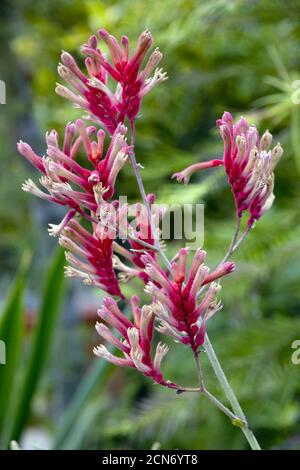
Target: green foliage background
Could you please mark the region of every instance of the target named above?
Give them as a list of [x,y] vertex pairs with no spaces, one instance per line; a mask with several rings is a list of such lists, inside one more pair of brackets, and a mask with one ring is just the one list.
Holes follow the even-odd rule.
[[[104,26],[118,37],[126,33],[134,42],[143,29],[150,28],[164,55],[163,65],[170,79],[158,87],[145,99],[137,126],[137,156],[145,168],[143,175],[147,191],[157,193],[159,200],[171,203],[205,202],[205,244],[209,264],[214,265],[226,251],[234,225],[234,205],[222,170],[195,176],[186,188],[170,180],[171,174],[194,162],[220,154],[222,146],[214,123],[225,109],[237,116],[243,114],[262,128],[269,128],[285,149],[284,156],[276,172],[276,201],[274,207],[256,226],[235,258],[238,263],[237,272],[223,283],[222,298],[225,308],[209,327],[210,335],[221,361],[263,448],[300,449],[300,367],[291,363],[291,343],[300,337],[300,227],[299,222],[300,130],[299,105],[292,103],[293,82],[300,79],[299,26],[300,4],[292,0],[239,1],[235,0],[153,0],[146,2],[139,0],[102,1],[86,0],[7,0],[1,2],[0,31],[1,46],[0,77],[7,85],[7,104],[0,107],[0,137],[1,141],[0,180],[1,195],[0,214],[1,227],[0,254],[2,281],[0,294],[2,300],[25,248],[33,251],[33,262],[27,278],[27,295],[40,297],[42,276],[49,267],[53,245],[47,237],[46,226],[50,218],[59,216],[20,191],[21,182],[33,174],[32,168],[16,155],[15,143],[18,138],[36,143],[35,148],[43,152],[43,134],[48,128],[62,130],[64,123],[79,116],[79,112],[54,94],[61,48],[71,52],[81,61],[79,47],[91,33]],[[93,327],[82,315],[70,321],[71,312],[62,312],[52,339],[52,346],[32,403],[30,416],[23,428],[23,440],[31,429],[47,435],[49,447],[77,449],[106,448],[151,448],[157,441],[162,448],[197,449],[247,449],[242,433],[208,403],[195,396],[178,396],[154,386],[136,373],[105,366],[94,360],[90,351],[97,340]],[[194,365],[188,351],[173,345],[165,365],[166,375],[189,385],[196,383]],[[25,354],[20,355],[20,371],[16,373],[15,388],[22,379],[30,362],[33,333],[24,331]],[[119,192],[137,201],[139,195],[129,167],[120,178]],[[224,400],[209,367],[205,364],[206,380],[212,391]],[[178,241],[169,245],[170,255],[179,248]],[[90,289],[84,291],[86,310],[89,305]],[[143,286],[137,285],[125,287],[129,293]]]

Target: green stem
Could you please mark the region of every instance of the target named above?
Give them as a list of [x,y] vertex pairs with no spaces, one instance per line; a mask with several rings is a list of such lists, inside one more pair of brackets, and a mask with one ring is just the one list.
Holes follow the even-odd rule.
[[252,450],[261,450],[261,449],[252,431],[249,427],[245,415],[233,390],[228,381],[219,361],[211,343],[207,334],[206,333],[205,344],[205,348],[207,356],[211,364],[215,374],[227,398],[230,403],[233,410],[239,419],[240,419],[247,424],[243,426],[240,426]]
[[235,229],[234,232],[230,245],[226,254],[222,261],[218,264],[220,265],[226,262],[233,253],[235,251],[235,247],[240,229],[241,223],[241,218],[238,216],[237,216]]
[[239,426],[237,427],[242,427],[246,425],[246,422],[237,417],[236,415],[225,406],[213,395],[207,390],[205,389],[203,392],[204,396],[206,397],[221,411],[230,419],[233,424]]
[[131,148],[130,156],[134,173],[137,181],[138,186],[143,202],[145,208],[146,208],[148,219],[150,226],[153,238],[154,238],[154,249],[156,249],[163,261],[166,266],[170,271],[171,267],[171,264],[166,256],[163,252],[161,248],[157,234],[157,230],[154,223],[149,202],[148,202],[145,190],[141,176],[139,166],[137,162],[134,149],[135,141],[135,124],[131,120],[130,124],[131,134],[131,144],[132,150]]
[[246,419],[244,417],[243,419],[235,414],[212,394],[208,391],[205,385],[204,379],[204,375],[200,359],[199,354],[194,354],[194,356],[198,373],[199,383],[199,392],[215,405],[216,407],[228,417],[229,417],[232,423],[233,424],[241,428],[245,426],[248,427]]

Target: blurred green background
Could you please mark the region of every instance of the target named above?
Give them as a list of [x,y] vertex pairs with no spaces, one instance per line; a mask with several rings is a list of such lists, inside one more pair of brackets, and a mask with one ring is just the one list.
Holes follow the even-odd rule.
[[[262,129],[269,128],[285,149],[284,156],[276,171],[276,199],[274,207],[256,226],[234,259],[238,262],[236,273],[223,282],[222,299],[225,307],[209,326],[210,336],[230,381],[263,448],[300,449],[300,367],[291,363],[292,342],[300,337],[300,203],[300,105],[292,103],[293,82],[300,79],[300,4],[292,0],[241,1],[229,0],[153,0],[147,3],[140,0],[99,1],[59,0],[2,0],[0,8],[0,77],[7,85],[7,105],[0,105],[0,135],[1,143],[0,176],[1,199],[0,208],[1,235],[0,338],[7,344],[7,365],[0,365],[0,446],[5,449],[13,437],[25,448],[96,449],[160,448],[165,449],[246,449],[247,445],[242,433],[206,401],[194,395],[179,396],[153,385],[134,371],[115,368],[93,358],[92,349],[98,340],[94,331],[95,312],[101,301],[101,294],[76,282],[63,281],[63,257],[46,233],[47,223],[61,219],[62,211],[21,192],[20,185],[25,178],[36,177],[31,167],[17,155],[15,142],[20,138],[31,143],[37,151],[44,152],[43,135],[48,128],[62,131],[64,123],[79,116],[80,112],[55,95],[56,69],[62,48],[83,61],[78,49],[91,33],[104,26],[118,37],[127,33],[133,44],[142,30],[149,27],[164,54],[163,65],[170,79],[155,89],[144,101],[137,127],[137,156],[145,166],[143,173],[146,190],[157,193],[160,202],[205,202],[205,248],[208,252],[208,263],[213,266],[226,252],[234,225],[234,204],[222,170],[194,176],[187,188],[169,179],[171,174],[194,162],[220,154],[223,147],[214,123],[225,109],[237,116],[244,115]],[[186,385],[196,384],[194,365],[188,350],[174,345],[164,364],[166,376]],[[139,195],[129,166],[120,177],[118,191],[136,201]],[[208,386],[220,399],[224,398],[206,361],[205,372]],[[127,294],[142,290],[142,283],[126,287]],[[168,252],[171,256],[180,247],[178,241],[169,244]]]

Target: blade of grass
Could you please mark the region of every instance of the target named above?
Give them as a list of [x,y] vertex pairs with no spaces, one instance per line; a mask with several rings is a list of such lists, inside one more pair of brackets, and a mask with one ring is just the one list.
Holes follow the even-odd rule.
[[63,269],[65,260],[63,251],[59,249],[49,269],[45,284],[38,319],[38,323],[34,335],[32,350],[26,371],[23,385],[21,388],[20,399],[17,407],[12,430],[11,439],[18,441],[29,416],[31,408],[32,401],[47,360],[58,317],[63,296],[64,286],[64,276]]
[[4,345],[5,363],[0,365],[0,446],[2,449],[5,445],[4,431],[9,414],[13,389],[21,351],[23,332],[24,310],[23,303],[25,279],[30,260],[30,256],[27,252],[21,261],[21,265],[19,272],[9,293],[8,298],[0,319],[0,338]]
[[110,367],[109,363],[103,360],[95,359],[83,380],[76,391],[73,398],[63,416],[57,428],[57,432],[53,444],[53,449],[66,449],[65,445],[69,435],[74,425],[77,421],[83,409],[93,392],[96,386],[103,381]]
[[[103,387],[105,380],[113,366],[106,361],[96,358],[89,369],[75,393],[71,401],[61,419],[57,429],[52,448],[55,450],[69,448],[70,444],[69,436],[73,428],[76,424],[84,409],[95,389],[101,383]],[[127,306],[123,312],[130,318],[131,316],[131,311]],[[115,348],[109,349],[112,353],[117,352]]]

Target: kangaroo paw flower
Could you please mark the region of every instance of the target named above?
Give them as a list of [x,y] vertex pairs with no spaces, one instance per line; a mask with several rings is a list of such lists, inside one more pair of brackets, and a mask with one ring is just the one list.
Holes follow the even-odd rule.
[[[82,72],[73,57],[64,50],[61,55],[61,62],[58,67],[58,73],[71,89],[58,84],[55,91],[61,96],[73,102],[75,106],[85,109],[109,132],[113,134],[119,124],[124,122],[126,117],[132,121],[139,112],[142,99],[157,84],[167,79],[167,74],[157,67],[162,58],[162,54],[157,47],[146,60],[147,55],[153,43],[153,39],[150,31],[145,31],[140,35],[136,47],[131,56],[129,56],[129,41],[127,37],[123,36],[120,43],[104,29],[100,29],[97,36],[93,35],[81,49],[85,57],[86,74]],[[98,38],[108,50],[109,59],[98,46]],[[108,76],[115,84],[113,90],[108,84]]]
[[[202,250],[197,250],[188,274],[186,265],[188,253],[186,249],[180,249],[176,261],[172,263],[172,274],[171,279],[147,253],[141,257],[146,266],[145,270],[150,280],[145,288],[146,293],[152,297],[153,302],[152,307],[159,322],[158,331],[171,337],[176,341],[190,346],[194,353],[198,353],[200,347],[204,342],[207,321],[222,308],[221,304],[217,300],[217,295],[221,287],[215,280],[228,274],[234,270],[234,263],[225,263],[213,273],[209,274],[209,269],[204,264],[206,253]],[[198,299],[199,289],[209,283],[207,292],[203,295],[201,300]]]
[[[116,365],[130,367],[136,369],[144,375],[151,378],[154,382],[170,388],[176,388],[176,385],[171,382],[164,379],[161,370],[161,364],[163,359],[169,350],[167,346],[159,342],[154,353],[154,358],[152,358],[152,345],[154,326],[154,312],[152,306],[145,305],[141,309],[138,305],[139,301],[138,297],[133,296],[131,300],[134,321],[130,321],[121,311],[118,306],[116,301],[109,297],[104,298],[102,306],[97,312],[102,321],[106,322],[110,326],[107,326],[103,323],[96,323],[96,330],[102,339],[119,350],[123,357],[116,356],[110,353],[105,345],[102,344],[94,349],[94,354]],[[111,331],[109,327],[116,329],[120,335],[121,339],[117,338]]]

